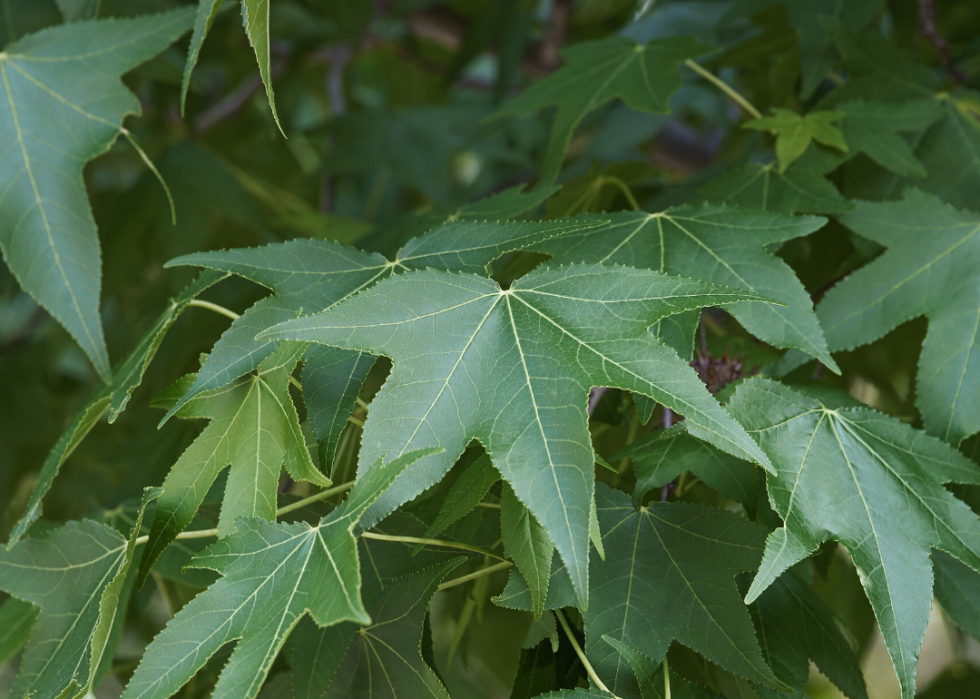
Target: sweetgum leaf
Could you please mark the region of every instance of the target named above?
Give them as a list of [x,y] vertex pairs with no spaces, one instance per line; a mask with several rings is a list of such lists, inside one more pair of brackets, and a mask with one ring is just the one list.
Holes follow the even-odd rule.
[[[479,504],[490,489],[500,478],[500,474],[493,466],[489,456],[484,454],[477,458],[459,477],[449,490],[436,518],[422,537],[430,539],[434,538],[447,528],[474,510]],[[416,550],[421,550],[422,544]]]
[[[666,699],[666,684],[664,674],[664,666],[662,662],[655,662],[632,647],[606,635],[601,638],[623,657],[635,677],[641,699]],[[699,686],[694,685],[675,674],[671,674],[668,679],[670,687],[670,697],[680,699],[717,699],[720,695]]]
[[845,117],[843,112],[822,110],[812,111],[802,115],[787,109],[774,108],[772,116],[758,118],[743,124],[743,128],[765,131],[773,131],[776,135],[776,151],[780,172],[784,174],[788,167],[802,156],[812,141],[846,152],[849,147],[839,128],[832,123]]
[[161,493],[159,489],[147,488],[128,540],[112,528],[89,520],[70,522],[62,527],[23,540],[7,550],[0,550],[0,588],[21,600],[41,608],[31,631],[17,677],[10,691],[11,696],[28,696],[42,698],[91,696],[99,680],[98,671],[116,615],[124,612],[119,603],[126,577],[134,557],[136,543],[146,506]]
[[391,356],[394,370],[373,403],[366,422],[358,472],[362,475],[377,456],[437,445],[447,448],[444,454],[422,460],[391,488],[365,517],[372,524],[440,480],[473,438],[482,442],[499,472],[549,535],[568,566],[583,608],[588,596],[589,513],[594,483],[594,458],[587,425],[587,394],[594,385],[618,387],[647,395],[685,416],[695,434],[728,451],[769,466],[753,441],[721,410],[690,367],[646,330],[652,323],[671,313],[730,302],[766,299],[758,294],[624,267],[575,265],[554,270],[534,271],[503,291],[496,282],[480,276],[429,270],[395,276],[323,313],[286,322],[259,336],[263,339],[299,339]]
[[551,184],[556,180],[569,143],[576,128],[587,114],[615,99],[621,99],[631,109],[658,114],[668,114],[670,97],[681,87],[680,63],[713,52],[714,48],[688,36],[655,39],[642,46],[625,37],[613,36],[604,39],[580,43],[563,49],[560,54],[565,63],[563,67],[531,85],[516,97],[507,102],[495,113],[495,117],[519,115],[553,105],[557,109],[540,175],[541,183]]
[[853,151],[862,151],[880,165],[899,175],[925,177],[928,172],[913,152],[908,142],[897,133],[923,130],[942,116],[943,108],[936,100],[911,100],[900,103],[890,103],[860,100],[852,100],[839,105],[838,110],[845,115],[840,125],[843,136]]
[[535,619],[540,619],[546,602],[554,550],[554,546],[547,533],[516,495],[510,485],[506,483],[502,487],[500,516],[501,520],[501,534],[505,555],[512,560],[524,579],[529,585]]
[[86,354],[105,383],[112,377],[99,314],[101,259],[97,228],[88,203],[82,169],[85,163],[108,150],[122,130],[124,117],[141,112],[139,100],[120,81],[120,76],[159,53],[189,28],[193,11],[184,9],[134,18],[76,22],[43,30],[8,45],[0,55],[0,74],[7,104],[0,117],[0,142],[9,144],[0,154],[0,249],[18,283],[64,326]]
[[163,494],[157,505],[147,548],[141,562],[138,584],[144,583],[152,566],[163,551],[190,522],[218,474],[230,464],[218,525],[219,536],[227,536],[235,532],[235,521],[241,517],[261,517],[273,521],[277,509],[276,494],[282,465],[293,478],[324,486],[332,483],[313,465],[301,431],[296,410],[288,391],[289,378],[299,358],[306,349],[304,344],[284,343],[262,362],[256,372],[228,386],[199,395],[179,413],[184,417],[209,418],[211,422],[185,451],[171,469],[163,484]]
[[768,379],[749,379],[739,387],[728,408],[758,439],[777,469],[766,477],[772,506],[786,524],[769,536],[761,567],[745,599],[751,604],[787,568],[816,551],[823,542],[834,539],[845,545],[860,575],[900,681],[904,698],[914,696],[916,659],[930,613],[933,585],[930,549],[946,550],[975,570],[980,570],[980,523],[973,512],[941,485],[947,482],[980,483],[980,469],[944,442],[870,409],[855,406],[837,393],[817,387],[810,396]]
[[[786,305],[748,303],[734,304],[727,309],[747,330],[763,340],[778,347],[800,349],[818,358],[834,371],[839,371],[828,350],[809,295],[788,265],[766,249],[767,245],[784,242],[811,233],[824,225],[827,219],[810,216],[794,216],[736,207],[704,205],[673,207],[657,215],[638,211],[602,215],[610,222],[601,226],[566,234],[533,247],[553,256],[552,264],[579,262],[629,265],[687,277],[715,284],[746,289],[775,299]],[[688,336],[688,346],[694,337]]]
[[163,698],[173,695],[227,642],[238,641],[213,690],[213,698],[254,699],[290,632],[307,612],[320,627],[347,621],[368,624],[372,621],[361,599],[361,578],[354,528],[366,510],[405,467],[430,451],[415,451],[404,455],[385,465],[379,464],[356,483],[347,500],[314,526],[305,523],[279,524],[255,518],[238,520],[236,532],[195,557],[193,565],[221,572],[225,576],[185,606],[154,639],[123,694],[124,699]]
[[951,555],[941,551],[934,551],[933,556],[935,579],[935,592],[936,598],[946,612],[959,628],[974,638],[980,638],[980,575]]
[[12,546],[40,516],[43,497],[47,494],[62,465],[82,440],[108,411],[111,424],[125,408],[133,391],[138,387],[149,364],[154,357],[167,332],[189,303],[202,292],[224,277],[217,272],[205,271],[179,295],[171,300],[166,308],[129,354],[115,369],[113,381],[100,387],[77,413],[60,437],[46,459],[38,476],[38,483],[31,495],[24,513],[13,529],[7,545]]
[[184,114],[187,94],[190,86],[190,80],[197,63],[203,43],[223,5],[224,0],[199,0],[183,75],[181,89],[181,114]]
[[591,561],[591,606],[583,615],[586,631],[586,651],[600,677],[616,695],[635,691],[635,682],[623,657],[602,638],[606,636],[634,648],[659,664],[675,639],[732,673],[766,685],[784,687],[764,662],[748,610],[740,598],[735,575],[757,568],[765,533],[743,518],[716,508],[682,503],[653,503],[637,511],[628,495],[601,484],[596,487],[600,523],[608,555],[606,561]]
[[37,618],[39,610],[34,605],[14,597],[10,597],[0,607],[0,651],[0,665],[4,664],[20,650],[28,640],[29,634]]
[[859,202],[857,210],[841,215],[840,221],[860,235],[888,248],[883,254],[830,289],[816,309],[832,350],[847,350],[874,341],[910,319],[924,314],[930,321],[919,362],[915,400],[927,431],[955,444],[980,430],[980,354],[976,350],[980,337],[980,213],[956,209],[932,195],[908,188],[901,202]]

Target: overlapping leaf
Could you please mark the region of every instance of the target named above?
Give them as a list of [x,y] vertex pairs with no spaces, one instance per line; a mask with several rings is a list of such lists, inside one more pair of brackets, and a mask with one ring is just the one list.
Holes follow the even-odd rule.
[[365,428],[359,471],[362,476],[378,456],[438,445],[446,448],[445,454],[426,458],[405,473],[365,517],[372,524],[441,479],[472,438],[482,441],[498,470],[552,539],[568,566],[583,608],[587,601],[589,517],[593,488],[594,458],[587,425],[586,398],[592,385],[614,386],[644,394],[686,416],[693,434],[733,453],[767,465],[754,442],[720,408],[688,366],[646,330],[652,323],[671,313],[722,303],[765,299],[754,293],[622,267],[578,265],[530,273],[504,291],[493,281],[479,276],[430,270],[395,276],[324,313],[289,321],[259,336],[264,339],[299,339],[388,355],[394,361],[394,371],[373,403]]
[[586,650],[599,675],[614,694],[635,691],[636,684],[625,658],[603,639],[604,635],[637,650],[659,664],[675,639],[732,673],[775,688],[782,686],[764,662],[748,610],[741,600],[735,578],[739,573],[756,569],[760,558],[764,532],[743,518],[715,508],[679,503],[653,503],[637,511],[628,495],[599,484],[596,489],[600,524],[608,556],[605,561],[591,561],[591,606],[583,615],[586,627]]
[[284,343],[258,366],[257,371],[225,387],[202,394],[184,407],[180,414],[185,417],[208,418],[212,421],[185,451],[171,469],[163,484],[163,494],[157,505],[148,544],[140,566],[139,585],[143,584],[153,564],[163,551],[190,522],[219,473],[230,465],[218,525],[219,535],[226,536],[234,532],[236,519],[243,517],[275,518],[277,489],[282,465],[294,479],[325,486],[331,482],[313,465],[301,431],[296,409],[288,392],[289,378],[305,348],[304,344]]
[[498,110],[496,116],[519,115],[553,105],[557,109],[539,179],[547,185],[556,180],[569,143],[576,128],[587,114],[615,99],[621,99],[631,109],[659,114],[669,113],[669,98],[682,86],[678,66],[684,61],[711,53],[714,49],[692,37],[684,36],[657,39],[641,45],[623,37],[614,37],[578,44],[564,49],[560,54],[566,63],[563,67],[529,87]]
[[[658,214],[623,212],[605,215],[610,222],[604,226],[569,233],[534,247],[553,256],[553,263],[598,262],[648,268],[667,274],[675,274],[721,285],[742,288],[776,299],[786,305],[748,303],[731,305],[728,309],[746,329],[761,339],[778,347],[795,347],[818,358],[834,370],[838,370],[829,353],[808,294],[788,265],[767,250],[766,246],[812,233],[826,223],[824,218],[786,215],[736,207],[702,205],[674,207]],[[694,323],[690,323],[687,345],[693,342]]]
[[6,144],[0,154],[0,246],[6,263],[22,287],[68,330],[107,384],[112,378],[99,313],[101,261],[97,228],[88,203],[82,172],[83,164],[107,150],[121,132],[124,116],[141,113],[139,101],[122,83],[119,76],[160,52],[189,28],[193,11],[185,9],[130,19],[111,19],[67,24],[27,35],[0,52],[0,72],[6,103],[0,114],[0,142]]
[[10,696],[29,696],[44,699],[91,696],[99,680],[98,671],[116,617],[121,611],[119,603],[126,576],[132,563],[143,514],[148,503],[159,495],[159,489],[147,489],[129,540],[124,538],[113,528],[88,520],[69,523],[60,528],[20,541],[8,550],[0,550],[0,588],[19,599],[41,608],[31,632]]
[[524,579],[529,585],[535,618],[540,620],[546,602],[554,550],[554,545],[546,532],[516,495],[510,485],[504,484],[501,496],[501,535],[505,554],[512,560]]
[[967,210],[957,210],[933,196],[910,188],[901,202],[860,202],[857,210],[840,216],[841,221],[855,232],[887,248],[882,255],[831,289],[816,309],[832,350],[846,350],[874,341],[907,320],[924,314],[930,321],[920,360],[915,398],[927,431],[955,444],[980,430],[980,350],[980,214]]
[[839,105],[838,109],[844,116],[840,126],[844,138],[852,150],[863,152],[880,165],[897,174],[908,177],[925,177],[927,172],[920,160],[916,157],[907,141],[898,132],[915,132],[924,129],[942,116],[942,106],[935,100],[911,100],[899,103],[890,103],[860,100],[852,100]]
[[832,123],[843,118],[846,114],[836,111],[818,110],[802,115],[787,109],[774,108],[772,116],[758,118],[745,123],[744,128],[765,131],[773,131],[776,135],[776,152],[780,173],[784,173],[791,164],[800,158],[810,145],[811,141],[846,152],[849,148],[838,126]]
[[14,544],[41,515],[42,500],[50,488],[62,465],[82,440],[108,411],[110,424],[124,410],[132,393],[139,385],[146,370],[169,329],[191,301],[206,289],[221,279],[222,275],[207,270],[179,295],[170,300],[169,304],[125,359],[116,368],[112,382],[99,388],[79,411],[58,440],[45,461],[38,476],[38,483],[31,495],[24,513],[13,529],[7,547]]
[[875,411],[854,406],[855,401],[825,389],[811,389],[812,397],[770,380],[750,379],[739,387],[728,410],[755,434],[777,469],[767,477],[770,500],[786,524],[769,536],[761,567],[746,597],[752,603],[785,569],[814,552],[822,542],[835,539],[845,545],[861,577],[902,686],[903,698],[914,696],[916,660],[931,608],[933,582],[930,549],[942,549],[980,572],[980,522],[975,514],[941,485],[947,482],[980,483],[980,469],[949,445]]
[[356,541],[352,531],[368,507],[393,481],[404,468],[428,452],[410,452],[385,465],[379,463],[358,481],[347,500],[313,527],[305,523],[277,524],[259,519],[239,520],[236,533],[217,543],[194,558],[193,565],[218,571],[225,576],[185,606],[152,642],[123,695],[124,699],[164,698],[175,694],[225,643],[238,641],[213,691],[214,698],[255,699],[272,664],[293,628],[307,612],[320,627],[348,621],[369,625],[372,621],[361,599],[361,580]]
[[[680,699],[718,699],[719,695],[704,688],[693,684],[675,674],[665,675],[669,671],[663,663],[656,662],[628,645],[608,636],[603,636],[603,640],[619,653],[632,671],[639,689],[640,699],[664,699],[668,697]],[[671,690],[668,696],[667,686]]]

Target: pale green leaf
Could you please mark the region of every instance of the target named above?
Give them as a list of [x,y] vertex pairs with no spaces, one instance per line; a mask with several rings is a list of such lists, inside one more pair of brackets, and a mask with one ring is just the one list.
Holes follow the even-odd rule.
[[915,398],[927,431],[955,444],[980,430],[980,351],[976,351],[980,338],[980,213],[956,209],[932,195],[909,188],[901,202],[860,202],[856,210],[842,215],[839,220],[858,234],[888,248],[883,254],[830,289],[816,310],[833,351],[846,350],[872,342],[912,318],[924,315],[929,319],[928,332],[920,355]]
[[557,107],[540,176],[540,182],[551,185],[556,180],[569,143],[576,128],[587,114],[615,99],[621,99],[631,109],[658,114],[668,114],[670,97],[681,87],[679,63],[711,53],[714,49],[692,37],[684,36],[656,39],[642,45],[621,36],[612,36],[604,39],[576,44],[561,50],[564,66],[533,84],[500,108],[495,116],[519,115],[550,106]]
[[947,482],[980,483],[980,469],[948,444],[870,409],[853,406],[853,400],[822,387],[810,389],[816,398],[770,380],[750,379],[740,385],[728,409],[755,434],[777,469],[767,476],[770,501],[786,525],[769,535],[763,560],[746,598],[751,604],[785,569],[815,552],[821,543],[833,539],[845,545],[864,585],[901,684],[903,697],[910,699],[915,691],[916,659],[930,613],[933,583],[930,549],[943,549],[980,571],[980,523],[974,513],[941,485]]
[[157,505],[148,544],[140,565],[139,582],[141,586],[159,555],[190,522],[219,473],[230,465],[218,523],[219,535],[226,536],[235,532],[235,520],[241,517],[261,517],[273,521],[277,509],[276,494],[282,465],[294,479],[325,486],[331,482],[313,465],[301,431],[295,407],[288,392],[289,377],[306,346],[300,344],[284,343],[260,365],[256,372],[228,386],[198,396],[181,411],[181,416],[211,419],[210,423],[174,464],[163,483],[163,493]]
[[7,547],[14,544],[40,516],[43,497],[47,494],[62,465],[80,443],[108,410],[110,423],[124,410],[133,391],[138,387],[147,368],[169,329],[191,301],[203,291],[221,279],[222,275],[207,271],[175,298],[171,299],[166,308],[125,359],[117,366],[112,383],[100,387],[74,417],[49,454],[38,476],[38,483],[31,495],[24,513],[13,529]]
[[606,561],[591,561],[591,606],[583,615],[586,627],[586,651],[600,677],[615,694],[628,693],[637,686],[626,662],[602,637],[607,636],[634,648],[659,664],[675,639],[731,673],[771,686],[782,687],[763,659],[749,612],[742,600],[734,577],[740,573],[756,569],[761,555],[764,531],[732,513],[710,507],[680,503],[653,503],[637,511],[628,495],[599,484],[597,488],[598,511],[608,555]]
[[368,624],[372,622],[361,600],[361,580],[354,528],[365,511],[407,465],[429,452],[411,452],[383,466],[379,464],[358,481],[345,502],[313,527],[305,523],[278,524],[259,519],[239,519],[236,533],[213,545],[194,558],[193,565],[216,570],[225,576],[185,606],[153,640],[123,695],[124,699],[165,698],[174,694],[227,642],[238,641],[211,695],[217,699],[254,699],[290,632],[307,612],[320,627],[347,621]]
[[82,172],[83,164],[109,149],[121,131],[124,117],[141,112],[138,99],[120,82],[120,76],[163,50],[189,28],[193,11],[182,9],[130,19],[112,19],[66,24],[23,37],[0,52],[0,75],[7,105],[0,113],[0,141],[7,144],[0,155],[0,246],[5,262],[23,288],[62,324],[83,349],[105,383],[112,379],[99,313],[101,261],[97,228],[88,203]]
[[772,116],[754,119],[743,124],[743,128],[774,132],[776,136],[776,152],[780,173],[784,173],[790,165],[801,157],[812,141],[843,151],[848,151],[848,145],[838,127],[832,123],[843,118],[845,114],[838,111],[811,111],[804,115],[782,108],[774,108]]
[[524,579],[529,585],[535,619],[540,619],[544,609],[549,585],[554,546],[547,533],[522,502],[518,499],[511,486],[505,482],[501,492],[501,534],[505,555],[512,560]]
[[[553,264],[580,262],[630,265],[756,292],[777,300],[786,305],[748,303],[734,304],[727,309],[747,330],[766,342],[782,348],[796,348],[818,358],[834,371],[839,371],[828,350],[809,295],[788,265],[768,250],[768,246],[810,234],[825,224],[826,218],[806,216],[794,216],[736,207],[703,205],[674,207],[661,213],[625,212],[603,215],[610,221],[606,225],[569,233],[535,246],[536,250],[553,255]],[[685,334],[688,348],[693,340],[693,322],[690,334]]]
[[259,336],[265,339],[300,339],[387,355],[394,361],[393,372],[374,401],[367,419],[359,462],[361,472],[382,454],[400,454],[410,449],[441,445],[446,454],[421,460],[381,498],[365,519],[373,523],[440,480],[473,438],[484,444],[495,466],[547,532],[567,564],[584,607],[587,597],[589,514],[594,478],[594,457],[587,426],[586,399],[591,386],[611,386],[644,393],[684,415],[696,435],[724,449],[768,465],[755,444],[719,407],[690,368],[646,329],[669,313],[744,300],[765,300],[755,293],[621,267],[575,265],[530,273],[505,290],[484,277],[431,270],[409,273],[391,278],[324,313],[289,321]]

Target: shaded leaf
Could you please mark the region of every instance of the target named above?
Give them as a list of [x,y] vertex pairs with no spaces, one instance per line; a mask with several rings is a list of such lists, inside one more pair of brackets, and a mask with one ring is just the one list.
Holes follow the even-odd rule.
[[10,597],[0,607],[0,665],[4,664],[12,657],[26,644],[31,630],[38,616],[39,609],[31,604],[15,597]]
[[547,597],[554,546],[547,533],[530,512],[518,498],[509,484],[504,483],[501,493],[501,534],[505,555],[512,560],[524,579],[528,583],[531,593],[533,610],[536,621],[541,618]]
[[641,699],[664,699],[666,695],[666,684],[670,686],[670,697],[680,699],[717,699],[720,695],[686,681],[674,673],[665,682],[664,673],[664,663],[656,662],[633,648],[609,636],[602,636],[603,640],[614,648],[625,660],[632,671],[638,685]]
[[935,579],[935,596],[946,612],[959,628],[972,637],[980,639],[980,576],[976,571],[965,565],[951,555],[941,551],[934,551],[933,556]]
[[187,94],[190,86],[190,79],[198,60],[203,43],[223,5],[224,0],[199,0],[187,57],[183,74],[181,89],[181,114],[184,115]]
[[[474,510],[479,504],[493,485],[500,479],[500,475],[488,456],[484,454],[479,457],[470,465],[463,472],[450,488],[435,520],[422,537],[433,539],[450,526]],[[421,550],[421,544],[415,550]]]
[[853,151],[862,151],[880,165],[900,175],[922,177],[926,176],[926,169],[916,157],[908,143],[898,132],[918,131],[924,129],[941,117],[943,111],[941,105],[934,100],[916,100],[899,103],[890,103],[855,100],[840,104],[838,108],[844,115],[841,125],[843,136]]

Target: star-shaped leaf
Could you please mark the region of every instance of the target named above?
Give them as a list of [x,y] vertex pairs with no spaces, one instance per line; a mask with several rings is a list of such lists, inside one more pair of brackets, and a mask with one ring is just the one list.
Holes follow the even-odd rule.
[[914,696],[916,659],[930,613],[933,583],[930,549],[943,549],[980,572],[980,522],[972,511],[941,485],[948,482],[980,483],[980,469],[949,445],[871,409],[855,406],[853,399],[822,387],[809,388],[811,396],[770,380],[750,379],[739,387],[728,409],[757,436],[777,470],[767,477],[770,501],[786,525],[769,536],[761,567],[745,599],[751,604],[785,569],[814,552],[824,541],[835,540],[845,545],[860,575],[900,681],[904,698]]
[[235,532],[235,520],[241,517],[261,517],[273,521],[276,511],[276,494],[282,465],[293,478],[324,486],[331,484],[313,465],[301,431],[296,410],[288,391],[288,380],[305,346],[300,344],[285,343],[261,363],[257,371],[225,387],[201,394],[181,411],[183,417],[208,418],[212,421],[185,451],[171,469],[162,486],[164,492],[157,505],[147,549],[142,558],[138,583],[142,585],[159,555],[190,522],[218,474],[230,465],[218,526],[219,535],[226,536]]
[[860,202],[856,210],[840,216],[841,222],[862,236],[887,248],[886,252],[830,289],[816,310],[833,351],[846,350],[872,342],[912,318],[925,315],[930,323],[920,357],[915,399],[928,432],[956,444],[980,429],[980,350],[980,213],[956,209],[932,195],[909,188],[901,202]]
[[617,98],[634,110],[660,114],[669,113],[669,98],[682,86],[678,67],[683,61],[712,53],[714,49],[692,37],[682,36],[659,39],[640,45],[624,37],[614,36],[600,40],[579,43],[560,51],[566,65],[533,84],[498,110],[494,116],[519,115],[550,106],[558,107],[541,171],[540,181],[549,185],[556,180],[570,140],[578,125],[587,114]]
[[170,300],[167,307],[143,336],[132,351],[115,369],[113,381],[100,387],[76,414],[47,457],[38,476],[38,483],[31,495],[24,513],[13,529],[7,547],[12,546],[41,515],[42,500],[49,490],[61,467],[78,445],[105,414],[109,412],[108,422],[112,423],[125,408],[132,393],[141,383],[143,375],[168,331],[190,302],[205,290],[224,277],[220,273],[205,271],[179,295]]
[[758,118],[742,124],[744,128],[765,131],[773,131],[776,135],[776,152],[780,173],[784,173],[790,165],[801,157],[812,141],[847,152],[848,145],[838,127],[832,123],[843,118],[845,114],[838,111],[812,111],[804,115],[782,108],[774,108],[772,116]]
[[320,627],[347,621],[370,625],[372,619],[361,601],[361,580],[354,528],[365,511],[405,467],[430,451],[410,452],[383,466],[380,462],[357,482],[346,501],[314,526],[304,523],[278,524],[255,518],[238,520],[236,533],[211,546],[193,559],[193,566],[214,569],[225,576],[185,606],[152,641],[123,695],[124,699],[166,698],[176,693],[225,643],[238,641],[212,693],[213,698],[254,699],[290,632],[307,612]]
[[121,83],[120,76],[159,53],[189,28],[193,10],[182,9],[130,19],[113,19],[65,24],[23,37],[0,52],[0,74],[6,105],[0,112],[0,142],[7,144],[0,153],[0,246],[4,260],[22,287],[63,325],[82,348],[106,384],[112,379],[99,313],[101,261],[97,229],[88,201],[81,170],[86,162],[109,149],[121,131],[125,116],[140,113],[140,101]]
[[[809,234],[821,227],[827,220],[820,217],[792,216],[736,207],[703,205],[674,207],[656,215],[637,211],[603,215],[610,222],[602,226],[569,233],[538,245],[534,249],[553,255],[553,263],[565,264],[575,262],[623,264],[749,290],[776,299],[786,305],[748,303],[731,305],[728,309],[750,333],[775,346],[798,348],[818,358],[833,370],[839,371],[830,355],[808,294],[789,266],[765,247]],[[686,345],[691,346],[696,319],[692,319]]]
[[902,176],[926,177],[927,172],[906,140],[900,136],[899,132],[919,131],[926,128],[942,116],[944,108],[935,100],[912,100],[900,103],[892,103],[858,100],[841,103],[837,108],[844,115],[840,127],[844,138],[852,150],[863,152],[880,165]]
[[659,664],[675,639],[732,673],[766,685],[782,687],[763,659],[749,612],[742,600],[734,577],[740,573],[756,569],[760,558],[764,532],[743,518],[717,508],[681,503],[653,503],[637,510],[628,495],[600,484],[596,489],[600,525],[607,554],[605,562],[593,559],[591,567],[591,606],[583,615],[586,627],[586,650],[599,675],[614,694],[634,692],[636,685],[627,661],[602,637],[606,636],[636,649]]
[[99,679],[98,669],[110,638],[110,632],[117,615],[124,611],[119,605],[125,580],[134,556],[136,543],[146,506],[160,494],[159,489],[147,488],[128,540],[111,527],[88,520],[70,522],[62,527],[22,540],[7,550],[0,550],[0,588],[17,598],[41,608],[31,632],[10,696],[43,698],[92,696]]
[[587,599],[589,516],[594,478],[594,458],[587,425],[586,399],[592,385],[615,386],[647,395],[685,416],[694,434],[724,449],[766,465],[755,443],[727,417],[687,365],[646,329],[667,314],[710,305],[766,298],[754,293],[623,267],[576,265],[530,273],[503,291],[495,281],[479,276],[431,270],[407,273],[388,279],[329,311],[283,323],[259,337],[266,339],[300,339],[391,356],[394,371],[375,399],[367,419],[359,462],[361,472],[382,454],[399,454],[411,449],[439,445],[447,448],[445,454],[421,460],[381,498],[365,519],[372,524],[441,479],[472,438],[482,442],[498,470],[548,534],[567,563],[583,607]]

